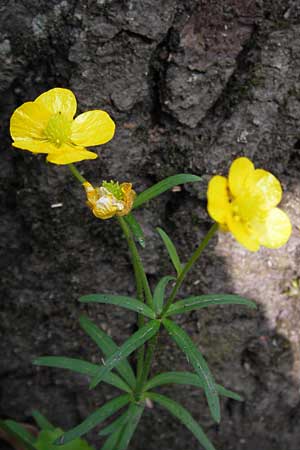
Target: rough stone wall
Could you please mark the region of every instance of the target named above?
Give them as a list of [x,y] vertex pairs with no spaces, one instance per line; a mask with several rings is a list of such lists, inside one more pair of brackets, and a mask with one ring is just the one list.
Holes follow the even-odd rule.
[[[279,251],[263,250],[253,255],[242,248],[228,235],[218,235],[182,290],[186,293],[236,292],[257,300],[259,311],[247,311],[239,306],[204,310],[178,318],[205,354],[218,382],[243,394],[244,404],[222,399],[222,421],[219,427],[212,422],[202,393],[187,387],[162,389],[187,407],[204,427],[218,450],[298,450],[300,443],[299,411],[300,341],[299,322],[300,228],[300,6],[298,0],[51,0],[1,0],[0,4],[1,222],[1,321],[0,416],[27,421],[33,408],[38,408],[57,424],[66,428],[75,425],[98,405],[116,393],[102,385],[93,392],[88,391],[86,379],[64,372],[33,367],[31,362],[36,356],[61,354],[101,361],[94,347],[79,329],[77,318],[84,311],[120,343],[134,330],[135,315],[105,306],[80,306],[77,301],[80,295],[92,292],[134,293],[134,285],[126,246],[114,221],[99,223],[85,207],[83,192],[66,168],[45,164],[43,157],[11,148],[8,133],[9,118],[15,107],[54,86],[70,87],[77,96],[80,110],[103,108],[111,114],[118,126],[115,138],[99,150],[100,158],[77,166],[92,183],[102,179],[132,180],[137,192],[166,176],[183,171],[204,175],[201,183],[184,187],[180,192],[167,193],[137,213],[146,233],[148,253],[142,252],[151,285],[171,269],[154,226],[162,226],[174,238],[182,258],[186,259],[210,225],[205,206],[205,193],[208,179],[215,173],[226,173],[232,158],[246,155],[281,179],[285,190],[283,206],[290,215],[294,226],[292,239]],[[192,450],[200,447],[190,433],[163,411],[157,407],[147,410],[130,449]],[[164,334],[161,338],[154,371],[188,368],[185,359]],[[101,446],[94,433],[91,440]]]

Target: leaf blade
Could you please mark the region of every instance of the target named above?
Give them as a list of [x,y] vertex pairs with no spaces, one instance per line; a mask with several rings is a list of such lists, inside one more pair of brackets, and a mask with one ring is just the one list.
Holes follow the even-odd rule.
[[55,440],[55,445],[63,445],[73,440],[82,436],[109,417],[124,406],[129,403],[131,398],[129,394],[124,394],[113,399],[108,402],[100,408],[95,411],[90,415],[80,424],[65,433],[56,441]]
[[[98,327],[90,320],[85,316],[80,316],[79,320],[80,324],[83,329],[96,344],[101,350],[106,357],[108,357],[119,349],[119,346],[114,342],[112,338],[105,333],[102,329]],[[119,373],[124,379],[131,388],[134,390],[136,383],[135,375],[132,368],[127,359],[123,359],[118,365],[116,369]]]
[[126,424],[127,425],[123,426],[123,430],[120,438],[118,444],[118,450],[126,450],[135,431],[137,427],[143,413],[144,409],[144,405],[142,405],[135,403],[131,403],[129,407],[129,419]]
[[101,436],[105,436],[113,433],[120,429],[127,421],[128,419],[129,409],[126,411],[116,419],[110,424],[104,428],[99,431],[98,435]]
[[28,450],[35,450],[34,444],[35,440],[34,436],[29,433],[22,425],[12,420],[6,420],[4,421],[0,420],[0,427],[7,433],[12,436]]
[[172,276],[166,276],[162,278],[161,278],[157,285],[156,285],[153,296],[153,304],[157,315],[161,314],[163,307],[165,290],[169,282],[172,281],[176,280],[176,278]]
[[182,406],[178,403],[171,399],[163,395],[155,393],[147,393],[147,397],[154,401],[158,403],[166,409],[184,424],[192,433],[206,450],[216,450],[202,429],[187,410]]
[[108,304],[117,306],[122,307],[134,311],[147,317],[151,319],[155,319],[155,313],[150,309],[151,308],[137,299],[125,296],[114,295],[108,294],[90,294],[80,297],[79,301],[83,303],[95,303]]
[[135,217],[132,213],[130,213],[126,215],[125,214],[124,219],[127,223],[134,237],[141,246],[143,248],[147,247],[146,246],[145,240],[145,236],[141,226]]
[[237,295],[227,294],[206,294],[208,295],[195,296],[184,299],[177,302],[170,306],[166,316],[185,313],[186,312],[203,308],[210,306],[213,306],[229,304],[236,304],[246,306],[252,309],[258,308],[257,306],[253,301]]
[[163,323],[165,327],[170,335],[188,358],[195,371],[203,382],[205,393],[212,416],[216,422],[220,423],[220,405],[215,382],[206,362],[203,356],[186,332],[174,322],[168,319],[164,319]]
[[175,186],[186,183],[200,181],[201,178],[195,175],[189,174],[176,174],[178,175],[171,176],[155,184],[138,195],[134,201],[133,208],[137,208],[146,202],[154,198]]
[[[202,382],[197,374],[181,371],[183,372],[174,371],[172,372],[167,372],[159,374],[150,379],[145,386],[145,391],[148,391],[156,387],[167,384],[172,384],[189,385],[200,388],[204,387]],[[216,384],[216,387],[219,394],[232,399],[239,401],[243,401],[242,397],[236,393],[223,387],[222,385]]]
[[32,415],[35,421],[41,430],[52,430],[52,432],[55,428],[54,425],[51,424],[46,417],[42,415],[39,411],[35,410],[33,412],[32,410]]
[[138,348],[157,333],[160,327],[160,322],[156,320],[152,320],[145,325],[136,332],[114,353],[105,361],[104,365],[100,367],[98,374],[93,378],[89,388],[94,388],[97,384],[101,382],[104,376],[110,372],[118,363],[119,361],[128,356],[136,349]]
[[171,261],[175,269],[178,276],[179,276],[182,270],[182,264],[181,262],[175,246],[173,242],[166,232],[162,229],[158,227],[156,229],[160,236],[166,248],[169,255]]

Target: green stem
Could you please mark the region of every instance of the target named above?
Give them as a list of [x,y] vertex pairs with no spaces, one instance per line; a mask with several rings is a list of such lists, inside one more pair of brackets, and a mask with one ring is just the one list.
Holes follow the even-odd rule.
[[159,332],[158,330],[157,334],[150,339],[147,350],[146,355],[145,361],[142,374],[140,378],[138,380],[136,390],[137,399],[139,399],[139,397],[143,390],[143,388],[149,374],[151,368],[152,362],[158,339]]
[[87,181],[80,173],[76,167],[75,167],[73,163],[69,163],[68,166],[70,170],[76,179],[82,184]]
[[180,288],[187,274],[196,262],[208,244],[210,240],[214,235],[218,229],[218,224],[214,223],[211,227],[206,235],[190,258],[185,265],[182,271],[177,279],[176,283],[167,301],[162,313],[162,317],[166,313],[168,309],[174,301],[178,291]]

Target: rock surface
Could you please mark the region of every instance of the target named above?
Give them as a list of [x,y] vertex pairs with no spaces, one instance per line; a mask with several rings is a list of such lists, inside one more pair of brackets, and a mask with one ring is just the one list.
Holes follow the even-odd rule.
[[[184,315],[178,319],[202,350],[218,382],[240,393],[246,402],[222,401],[222,423],[217,427],[211,420],[202,393],[190,387],[167,387],[161,390],[184,404],[204,427],[218,450],[298,450],[300,440],[299,413],[300,339],[300,235],[300,5],[296,0],[90,0],[21,1],[4,0],[0,4],[0,128],[2,139],[1,170],[1,272],[2,284],[1,321],[0,416],[29,421],[32,409],[37,408],[58,425],[67,428],[73,426],[115,392],[103,385],[91,392],[84,377],[32,366],[31,361],[39,355],[64,355],[81,357],[100,362],[101,357],[79,328],[79,313],[86,313],[121,343],[135,328],[135,315],[112,307],[96,305],[84,307],[77,302],[78,296],[93,292],[111,292],[134,296],[134,283],[126,246],[116,223],[96,221],[85,206],[82,189],[64,166],[45,165],[44,158],[11,147],[8,129],[10,115],[16,107],[55,85],[71,88],[77,96],[80,111],[96,108],[106,109],[116,121],[117,131],[114,140],[99,149],[99,160],[77,164],[79,168],[92,183],[102,179],[131,180],[138,192],[169,175],[182,171],[204,175],[201,182],[163,195],[137,213],[146,234],[147,248],[142,254],[151,285],[171,270],[165,251],[154,229],[161,225],[173,238],[184,261],[209,227],[209,219],[205,210],[205,195],[208,178],[215,173],[226,174],[233,157],[245,155],[280,178],[285,190],[283,207],[290,215],[294,226],[293,235],[287,246],[277,251],[263,250],[253,255],[242,248],[228,235],[220,235],[215,239],[183,289],[183,293],[235,292],[256,300],[259,306],[258,311],[249,311],[240,307],[214,308]],[[164,411],[156,407],[148,408],[130,448],[177,450],[200,448],[194,438]],[[188,368],[187,362],[166,335],[161,335],[154,371]],[[90,440],[99,446],[101,442],[93,433]]]

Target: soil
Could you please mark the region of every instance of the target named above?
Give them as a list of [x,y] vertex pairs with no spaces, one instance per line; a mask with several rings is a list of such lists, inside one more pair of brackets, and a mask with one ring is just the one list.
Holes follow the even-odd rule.
[[[182,295],[219,292],[238,293],[255,300],[259,306],[257,311],[236,307],[213,308],[190,313],[177,318],[203,352],[218,382],[240,393],[246,401],[222,400],[222,422],[217,426],[211,421],[203,393],[188,387],[165,387],[160,390],[186,406],[208,434],[217,450],[300,450],[299,378],[300,374],[300,235],[300,77],[300,6],[298,0],[53,0],[27,1],[0,0],[0,58],[1,208],[0,237],[2,292],[0,330],[0,417],[30,422],[32,409],[38,409],[59,426],[69,429],[117,392],[103,385],[89,392],[87,378],[62,371],[32,366],[32,359],[42,355],[66,355],[101,362],[101,357],[79,327],[78,316],[84,312],[121,344],[135,328],[135,315],[107,305],[79,305],[78,297],[95,291],[134,295],[134,282],[126,245],[115,221],[100,222],[95,219],[85,205],[83,190],[65,166],[46,165],[44,156],[12,148],[9,133],[9,118],[15,108],[50,88],[60,86],[72,89],[77,97],[80,111],[99,108],[109,111],[118,126],[113,140],[99,149],[99,160],[77,164],[78,169],[93,183],[113,179],[132,182],[137,193],[167,176],[182,172],[200,174],[202,181],[165,194],[137,212],[146,235],[146,249],[141,252],[151,286],[172,270],[155,227],[162,226],[174,240],[182,260],[186,260],[211,224],[205,208],[207,182],[214,173],[226,174],[232,160],[243,154],[281,179],[284,189],[283,206],[293,221],[293,235],[286,246],[276,251],[264,249],[252,255],[226,234],[218,234],[182,289]],[[157,406],[147,409],[130,447],[134,450],[192,450],[200,447],[187,429]],[[188,363],[166,334],[161,334],[153,373],[168,370],[188,370]],[[93,432],[89,440],[100,448],[101,440]]]

